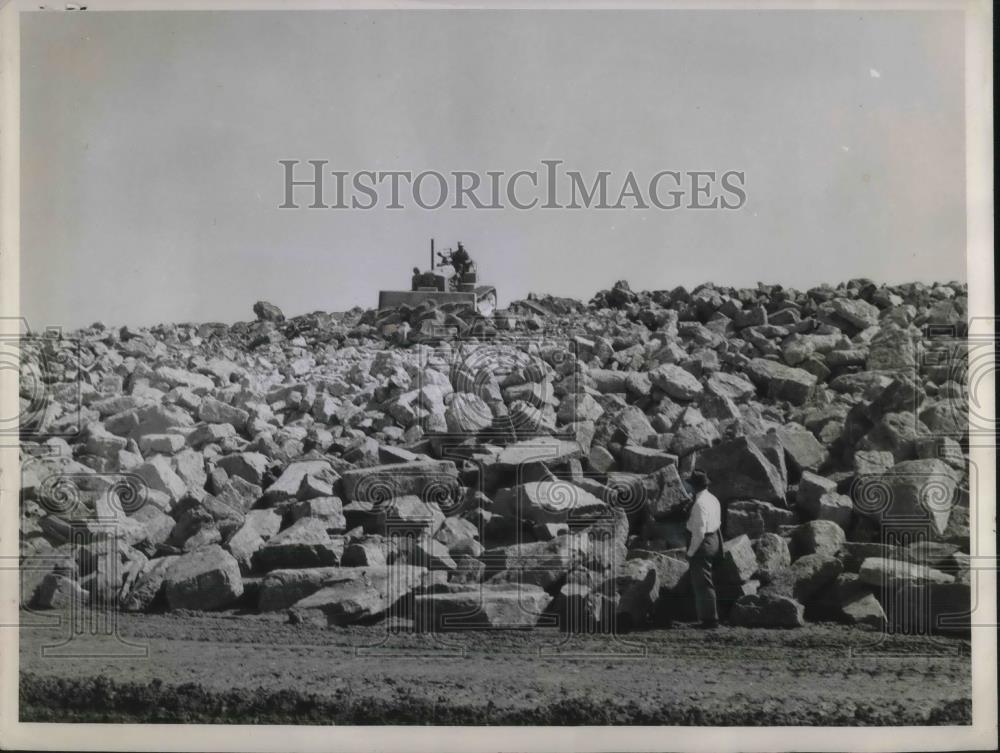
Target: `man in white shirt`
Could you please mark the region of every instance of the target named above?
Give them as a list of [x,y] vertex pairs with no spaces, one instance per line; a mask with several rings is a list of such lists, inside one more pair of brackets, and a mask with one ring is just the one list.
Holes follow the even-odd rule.
[[695,470],[688,481],[695,495],[686,526],[690,536],[687,551],[697,613],[702,628],[711,629],[718,627],[718,615],[713,576],[713,564],[721,555],[722,549],[721,520],[721,506],[719,500],[708,491],[709,479],[704,472]]

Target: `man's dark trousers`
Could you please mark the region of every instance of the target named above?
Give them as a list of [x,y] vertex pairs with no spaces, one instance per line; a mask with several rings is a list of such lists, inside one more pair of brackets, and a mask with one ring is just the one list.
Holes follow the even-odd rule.
[[698,618],[704,623],[718,622],[718,615],[715,590],[713,578],[713,565],[721,556],[722,542],[721,532],[717,531],[706,535],[699,547],[689,561],[691,578]]

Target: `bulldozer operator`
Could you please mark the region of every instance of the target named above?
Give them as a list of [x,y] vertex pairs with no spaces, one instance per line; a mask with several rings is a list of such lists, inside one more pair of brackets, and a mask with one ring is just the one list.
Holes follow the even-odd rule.
[[471,258],[461,242],[458,242],[456,250],[451,253],[450,258],[450,262],[460,279],[469,271],[472,266],[472,262]]

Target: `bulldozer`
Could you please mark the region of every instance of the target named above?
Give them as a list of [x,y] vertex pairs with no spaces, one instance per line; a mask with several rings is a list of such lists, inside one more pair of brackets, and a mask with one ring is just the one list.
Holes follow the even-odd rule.
[[410,290],[380,290],[378,305],[379,310],[405,305],[413,307],[426,300],[433,300],[440,304],[454,302],[471,304],[480,315],[487,317],[493,314],[497,306],[497,295],[495,287],[479,285],[476,265],[471,261],[453,261],[454,252],[448,249],[442,252],[435,252],[434,238],[430,240],[430,268],[422,272],[416,267],[413,271]]

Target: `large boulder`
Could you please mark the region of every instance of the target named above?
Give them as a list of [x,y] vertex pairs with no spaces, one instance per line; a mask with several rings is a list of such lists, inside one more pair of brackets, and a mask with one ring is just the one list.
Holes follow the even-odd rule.
[[791,556],[787,541],[775,533],[764,533],[755,541],[753,546],[757,562],[757,577],[764,584],[768,583],[791,565]]
[[[858,492],[864,496],[864,500],[856,502],[858,510],[878,519],[885,526],[891,527],[897,521],[901,524],[912,524],[914,519],[928,521],[938,534],[943,534],[947,527],[950,514],[955,504],[956,480],[954,472],[944,461],[935,458],[900,462],[889,471],[873,480],[867,479]],[[874,500],[880,504],[865,504]]]
[[623,630],[644,625],[652,614],[654,606],[660,594],[659,572],[654,563],[647,560],[628,560],[624,570],[630,570],[629,566],[635,568],[626,579],[622,577],[624,573],[617,574],[616,585],[620,585],[624,580],[624,587],[616,588],[619,599],[616,611],[618,616],[619,625]]
[[817,520],[801,524],[792,531],[792,553],[794,557],[816,554],[835,556],[840,552],[846,541],[846,535],[842,528],[834,522],[825,520]]
[[746,437],[738,437],[700,452],[697,457],[696,467],[706,472],[710,479],[710,490],[722,501],[751,498],[779,504],[784,502],[785,488],[780,472],[765,456],[764,452]]
[[866,329],[877,324],[879,319],[879,309],[875,306],[862,299],[835,298],[831,303],[832,309],[836,316],[860,330]]
[[128,594],[121,602],[121,607],[126,611],[147,611],[163,593],[165,580],[170,568],[180,558],[176,556],[164,556],[147,561],[130,589]]
[[246,424],[249,417],[249,412],[245,410],[226,403],[211,396],[205,396],[200,402],[198,408],[198,417],[200,421],[210,424],[229,424],[238,430],[242,429]]
[[824,494],[837,491],[837,482],[833,480],[811,472],[806,472],[801,475],[796,494],[796,506],[812,518],[818,517],[819,501]]
[[658,449],[629,444],[622,448],[620,455],[623,469],[627,472],[643,474],[653,473],[669,465],[675,464],[679,458],[675,455]]
[[133,470],[151,489],[162,492],[168,496],[172,503],[180,499],[187,491],[187,485],[175,471],[169,458],[163,455],[157,455],[152,457],[147,461]]
[[828,456],[828,451],[812,432],[800,426],[790,425],[777,428],[777,433],[785,452],[787,463],[793,478],[801,476],[804,471],[816,471],[824,464]]
[[749,627],[784,628],[800,627],[804,625],[804,606],[790,596],[770,594],[748,594],[737,599],[730,610],[729,618],[733,625]]
[[915,458],[917,444],[920,439],[931,435],[931,430],[914,416],[912,412],[890,412],[881,416],[876,423],[857,443],[855,450],[891,452],[897,463]]
[[[387,579],[378,572],[363,568],[342,568],[326,579],[321,588],[290,606],[290,616],[294,622],[316,623],[326,626],[338,626],[369,620],[385,612],[391,606],[386,587]],[[408,586],[407,593],[420,583],[419,577],[402,580]]]
[[779,400],[784,400],[797,405],[804,403],[812,393],[818,378],[813,374],[803,369],[788,366],[779,362],[756,357],[750,361],[746,368],[746,373],[758,388],[767,396]]
[[276,611],[290,607],[297,602],[322,588],[324,584],[339,577],[346,571],[352,571],[356,568],[331,567],[283,569],[274,570],[266,574],[261,581],[258,588],[258,610],[262,612]]
[[224,456],[217,460],[217,465],[224,470],[231,476],[237,476],[253,485],[261,486],[269,462],[266,456],[257,452],[240,452]]
[[421,460],[413,462],[390,464],[347,470],[342,473],[342,486],[345,499],[349,501],[382,502],[404,495],[415,495],[430,499],[456,490],[458,486],[458,472],[454,462],[447,460]]
[[484,492],[491,495],[500,486],[513,486],[529,478],[538,479],[552,468],[566,467],[571,461],[584,457],[584,451],[577,441],[544,437],[540,437],[511,444],[501,449],[496,449],[474,457],[480,465]]
[[282,568],[305,568],[338,565],[346,544],[342,537],[331,537],[324,520],[313,518],[303,518],[270,539],[252,554],[252,562],[255,569],[265,571]]
[[835,582],[835,593],[841,614],[841,619],[849,624],[859,625],[875,630],[883,630],[887,624],[886,615],[871,587],[860,581],[859,575],[852,573],[842,573]]
[[535,524],[564,523],[571,519],[584,520],[591,518],[603,517],[607,511],[607,505],[595,496],[578,486],[564,481],[540,481],[521,485],[510,489],[503,489],[498,492],[493,507],[494,512],[522,521],[528,521]]
[[843,572],[843,563],[834,556],[820,554],[810,554],[798,558],[785,570],[773,575],[769,584],[760,592],[790,596],[800,602],[806,602],[814,595],[837,578]]
[[754,395],[756,391],[753,383],[739,375],[722,372],[716,372],[709,377],[706,383],[707,390],[714,395],[727,398],[735,402],[740,402]]
[[793,511],[778,507],[770,503],[757,500],[737,500],[726,505],[725,514],[725,527],[726,534],[733,537],[745,534],[755,539],[766,533],[776,533],[784,526],[791,525],[796,522],[796,517]]
[[871,557],[864,560],[858,573],[861,582],[874,588],[891,589],[904,585],[909,586],[929,583],[946,584],[955,582],[955,576],[943,572],[936,569],[901,560],[892,560],[875,557]]
[[755,553],[749,537],[744,534],[723,543],[721,559],[716,565],[715,570],[716,577],[720,584],[731,585],[738,585],[750,580],[756,572],[758,567]]
[[494,585],[473,586],[450,592],[423,594],[414,596],[414,616],[417,629],[439,632],[468,629],[497,628],[523,628],[534,627],[546,611],[553,598],[540,587],[529,585],[500,584]]
[[603,415],[604,410],[591,394],[583,393],[569,393],[562,401],[557,412],[557,418],[560,423],[571,423],[588,420],[595,421]]
[[653,386],[659,389],[673,399],[684,401],[690,401],[699,397],[703,391],[702,385],[695,376],[680,366],[672,364],[663,364],[648,373]]
[[286,319],[280,308],[266,301],[261,300],[255,303],[253,307],[253,311],[258,320],[267,322],[280,323]]
[[217,545],[210,545],[181,556],[168,568],[164,580],[167,603],[171,609],[212,610],[230,606],[243,594],[243,583],[239,565],[234,557]]
[[263,495],[264,504],[272,506],[285,501],[300,498],[300,490],[305,482],[310,478],[328,483],[332,486],[336,481],[338,477],[331,467],[330,463],[324,460],[304,460],[289,464],[275,481],[267,489]]
[[587,534],[559,535],[551,540],[518,544],[486,550],[483,556],[489,574],[493,574],[493,582],[508,582],[538,585],[547,588],[555,583],[572,569],[584,566],[591,552],[591,542]]
[[282,521],[281,516],[271,509],[249,510],[242,525],[230,538],[225,546],[238,562],[242,573],[249,573],[252,568],[252,557],[264,544],[278,533]]

